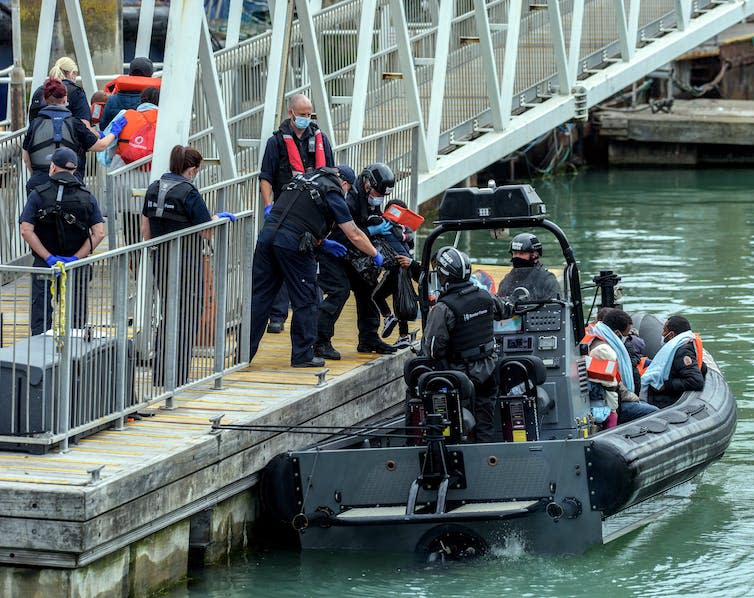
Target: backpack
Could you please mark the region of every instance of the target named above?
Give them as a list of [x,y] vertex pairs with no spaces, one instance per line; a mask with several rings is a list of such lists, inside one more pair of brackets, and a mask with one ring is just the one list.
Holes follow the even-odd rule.
[[[33,170],[49,169],[50,160],[46,157],[59,147],[64,146],[78,153],[79,146],[76,141],[74,129],[70,121],[73,118],[68,110],[55,110],[49,107],[45,106],[30,126],[31,139],[28,151]],[[83,171],[83,167],[78,169]]]
[[135,125],[132,131],[127,132],[127,139],[122,137],[119,140],[118,152],[123,160],[127,164],[133,162],[153,153],[156,127],[156,109],[154,119],[150,118],[145,112],[132,111],[127,117],[132,119],[134,115],[139,115],[143,123]]

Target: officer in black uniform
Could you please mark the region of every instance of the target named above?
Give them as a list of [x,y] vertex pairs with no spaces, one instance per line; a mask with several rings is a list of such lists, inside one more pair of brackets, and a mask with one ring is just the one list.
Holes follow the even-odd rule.
[[356,226],[344,200],[343,191],[345,183],[334,168],[322,167],[308,174],[297,176],[287,185],[274,204],[259,235],[253,259],[252,291],[251,344],[250,360],[254,358],[265,329],[272,303],[284,282],[290,297],[293,313],[290,333],[292,342],[291,365],[295,367],[318,367],[324,365],[324,359],[314,355],[313,346],[316,336],[318,292],[317,283],[317,261],[314,250],[321,246],[322,255],[344,256],[346,248],[339,242],[326,238],[335,223],[345,239],[362,252],[373,257],[378,267],[382,265],[383,257],[373,246],[366,235]]
[[[328,359],[340,360],[340,354],[333,346],[331,340],[334,334],[335,325],[352,289],[355,297],[357,313],[358,335],[357,352],[387,354],[397,352],[395,348],[383,342],[379,337],[380,314],[372,298],[374,287],[364,279],[349,261],[330,255],[323,255],[320,259],[320,271],[318,282],[325,296],[319,307],[317,318],[317,338],[314,350],[316,355]],[[395,184],[394,173],[385,163],[373,163],[364,169],[346,196],[346,203],[355,224],[364,232],[371,235],[368,219],[372,215],[381,217],[384,197],[390,194]],[[337,229],[331,237],[349,248],[349,240]]]
[[520,233],[511,240],[509,250],[512,257],[511,261],[513,268],[501,281],[497,292],[498,296],[509,298],[513,301],[529,300],[536,301],[559,298],[561,294],[560,287],[554,274],[544,269],[540,261],[542,253],[542,244],[536,236],[530,233]]
[[[288,116],[273,133],[266,143],[259,174],[260,193],[265,206],[265,214],[269,213],[273,203],[281,194],[283,189],[296,174],[307,173],[324,166],[335,167],[330,141],[312,118],[313,105],[307,96],[299,93],[292,96],[288,101]],[[282,333],[288,313],[289,299],[285,286],[283,286],[272,306],[267,332]]]
[[493,329],[493,321],[509,318],[513,311],[512,306],[470,282],[471,264],[468,255],[451,246],[439,249],[436,256],[438,278],[441,286],[439,299],[428,315],[423,333],[422,348],[423,354],[439,362],[436,369],[450,369],[464,372],[473,383],[475,390],[474,414],[476,421],[476,442],[494,442],[494,401],[498,388],[493,374],[497,363],[496,347]]
[[[165,323],[171,310],[178,309],[178,320],[175,386],[188,383],[193,349],[203,306],[202,265],[201,243],[203,238],[208,238],[211,233],[206,230],[197,235],[183,237],[181,241],[181,260],[178,283],[178,296],[168,296],[167,282],[168,244],[157,246],[153,264],[156,285],[160,292],[162,320],[157,328],[153,377],[154,385],[161,386],[167,385],[165,365],[166,336]],[[147,188],[142,209],[141,228],[144,239],[151,239],[223,217],[235,221],[234,214],[223,212],[211,216],[203,199],[193,182],[202,164],[203,157],[195,148],[177,145],[172,148],[169,160],[169,170]]]
[[[90,255],[105,236],[103,218],[96,199],[74,174],[78,165],[76,153],[72,149],[60,147],[50,156],[49,181],[38,186],[31,192],[20,218],[20,232],[30,247],[34,256],[33,266],[38,267],[52,266],[58,262],[68,263]],[[30,324],[32,335],[40,334],[50,328],[52,320],[49,278],[33,276],[32,281],[32,294]],[[86,267],[74,269],[70,283],[75,285],[73,294],[72,327],[82,328],[86,319],[87,303],[86,298],[91,269]]]

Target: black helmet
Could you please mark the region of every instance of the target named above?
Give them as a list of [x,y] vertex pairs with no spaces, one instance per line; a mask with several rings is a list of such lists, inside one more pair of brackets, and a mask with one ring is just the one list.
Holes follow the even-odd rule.
[[361,176],[365,178],[373,189],[379,194],[384,196],[390,194],[395,186],[395,177],[390,167],[383,163],[378,162],[369,165],[362,171]]
[[436,256],[437,266],[437,270],[440,276],[440,281],[443,285],[446,282],[460,282],[469,280],[471,273],[471,264],[469,256],[456,248],[451,246],[445,246],[438,250]]
[[513,253],[515,251],[527,252],[534,251],[538,252],[541,257],[543,249],[542,244],[534,234],[528,233],[521,233],[512,238],[509,248],[509,253]]

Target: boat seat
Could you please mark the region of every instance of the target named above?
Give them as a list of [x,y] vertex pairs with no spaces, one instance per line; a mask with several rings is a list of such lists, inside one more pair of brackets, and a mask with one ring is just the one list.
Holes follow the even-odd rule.
[[425,356],[418,356],[406,361],[404,365],[404,372],[403,376],[410,396],[414,397],[418,397],[418,382],[421,375],[435,370],[433,366],[437,361]]
[[518,355],[504,357],[499,361],[495,371],[495,375],[500,389],[499,396],[503,397],[510,394],[512,390],[518,386],[523,385],[525,395],[536,398],[537,408],[541,414],[551,410],[554,405],[554,400],[540,387],[547,379],[547,371],[543,362],[537,355]]
[[425,414],[441,413],[450,423],[450,442],[457,442],[468,435],[475,425],[475,421],[473,417],[475,390],[472,382],[465,373],[454,370],[424,372],[420,375],[418,381],[418,395],[422,401]]

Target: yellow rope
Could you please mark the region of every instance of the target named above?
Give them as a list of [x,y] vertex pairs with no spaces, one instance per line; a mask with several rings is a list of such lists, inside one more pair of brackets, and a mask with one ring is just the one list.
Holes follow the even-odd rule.
[[[50,289],[53,314],[53,336],[61,345],[65,329],[65,322],[66,292],[67,274],[63,261],[57,261],[54,266],[60,269],[60,274],[53,277]],[[60,291],[58,294],[58,282]]]

